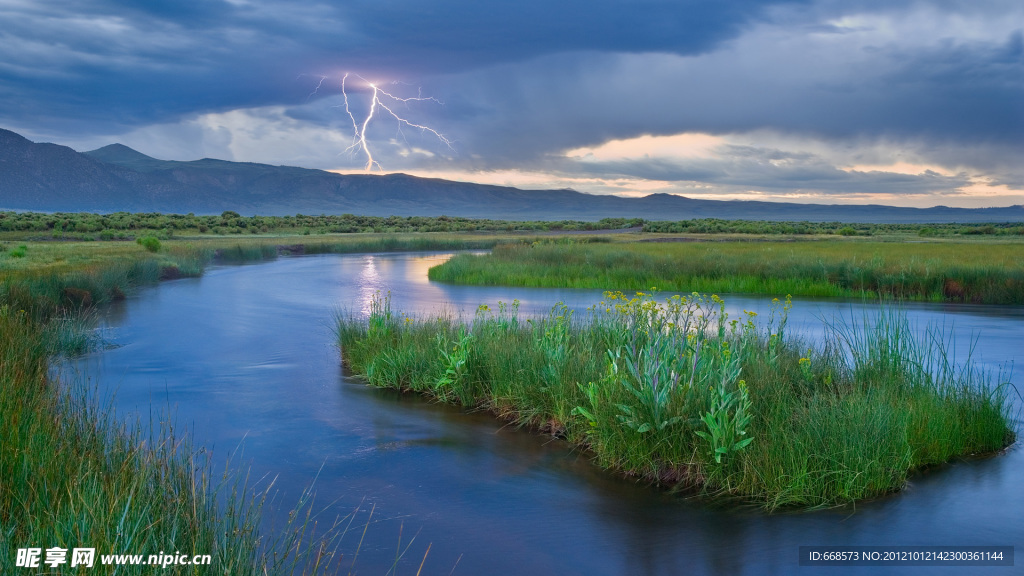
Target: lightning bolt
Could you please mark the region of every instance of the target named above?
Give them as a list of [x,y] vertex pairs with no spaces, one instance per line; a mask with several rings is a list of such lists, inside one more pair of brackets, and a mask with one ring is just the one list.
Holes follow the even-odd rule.
[[329,78],[326,76],[321,76],[319,81],[317,85],[311,93],[307,97],[307,101],[315,95],[316,95],[326,79]]
[[364,170],[371,171],[375,167],[379,170],[383,171],[382,167],[374,158],[367,139],[367,129],[377,113],[379,108],[395,119],[399,125],[399,133],[402,133],[402,126],[418,129],[422,132],[429,132],[454,152],[454,148],[451,141],[438,131],[428,126],[415,123],[399,115],[392,107],[385,103],[382,97],[392,104],[397,103],[424,102],[429,101],[443,105],[438,99],[430,97],[423,97],[420,91],[416,97],[403,98],[392,94],[373,83],[358,75],[353,75],[366,83],[372,92],[369,110],[361,125],[357,121],[355,115],[351,112],[346,84],[350,74],[346,73],[342,79],[341,85],[343,100],[343,106],[352,123],[353,133],[352,145],[347,148],[343,153],[359,151],[366,156],[367,160]]
[[306,98],[307,103],[312,97],[317,95],[324,82],[330,77],[325,75],[318,75],[308,74],[302,73],[297,76],[296,80],[302,79],[303,77],[310,76],[317,76],[319,80],[315,88],[308,94]]

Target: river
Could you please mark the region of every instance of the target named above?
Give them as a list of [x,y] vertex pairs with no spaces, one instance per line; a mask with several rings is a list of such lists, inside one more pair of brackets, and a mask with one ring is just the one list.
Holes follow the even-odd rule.
[[[558,300],[581,309],[601,299],[599,291],[450,286],[428,282],[426,269],[447,259],[448,254],[358,254],[289,257],[255,265],[210,267],[202,278],[168,281],[105,308],[102,321],[110,348],[81,357],[73,367],[128,419],[171,417],[222,460],[238,449],[237,463],[251,466],[253,478],[276,478],[277,502],[289,505],[312,481],[323,520],[359,508],[357,534],[373,509],[373,519],[355,565],[359,574],[384,574],[393,563],[401,526],[403,543],[419,533],[397,573],[414,575],[430,543],[423,574],[621,574],[727,574],[818,573],[823,569],[797,566],[799,545],[1024,545],[1024,457],[1017,445],[997,456],[952,464],[915,477],[903,492],[839,510],[775,514],[681,497],[602,471],[563,442],[505,425],[487,415],[431,403],[418,397],[369,388],[344,373],[332,332],[336,310],[367,311],[374,293],[391,291],[394,309],[427,316],[444,310],[472,314],[480,303],[521,301],[521,314],[544,313]],[[955,337],[957,358],[963,359],[974,341],[977,360],[994,370],[1024,359],[1024,307],[910,304],[905,311],[918,327],[938,323]],[[796,300],[790,318],[790,328],[812,339],[820,333],[821,318],[870,316],[878,306],[852,302]],[[966,573],[971,568],[842,568],[844,574]],[[728,312],[768,312],[769,298],[726,296]],[[360,535],[348,534],[343,549],[353,552]],[[983,568],[985,574],[1011,574],[1015,568]],[[1019,370],[1009,376],[1018,389],[1024,390]],[[279,520],[281,513],[271,510],[266,522]]]

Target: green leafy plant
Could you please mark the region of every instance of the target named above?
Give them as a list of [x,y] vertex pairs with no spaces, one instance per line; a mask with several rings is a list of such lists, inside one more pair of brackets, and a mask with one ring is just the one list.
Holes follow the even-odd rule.
[[466,331],[464,326],[459,328],[458,341],[454,343],[450,342],[444,334],[438,334],[437,339],[439,351],[444,369],[444,373],[437,381],[434,388],[436,393],[440,396],[445,396],[447,390],[451,390],[463,382],[466,372],[466,366],[470,345],[473,339],[473,334]]
[[591,428],[596,428],[598,425],[598,419],[596,415],[599,404],[600,386],[594,382],[590,382],[586,385],[578,384],[580,390],[588,400],[588,407],[578,406],[573,409],[572,414],[583,416],[587,421]]
[[808,348],[806,356],[799,359],[798,364],[804,379],[809,383],[813,382],[813,373],[811,355],[812,357],[812,349]]
[[544,355],[546,361],[542,369],[542,379],[549,385],[554,385],[560,381],[563,366],[573,350],[570,334],[571,320],[573,311],[561,302],[554,306],[542,327],[543,331],[541,337],[537,339],[537,345]]
[[[664,430],[668,426],[678,423],[682,417],[668,415],[669,404],[681,377],[680,355],[673,339],[662,334],[657,334],[648,345],[641,348],[635,352],[628,348],[622,348],[615,354],[609,351],[612,368],[619,382],[639,403],[634,406],[622,404],[617,405],[622,414],[618,416],[619,421],[639,433]],[[621,356],[625,367],[624,375],[619,369],[617,359]]]
[[736,356],[727,349],[723,351],[724,360],[717,386],[712,387],[709,410],[701,415],[701,420],[708,430],[694,432],[710,444],[711,453],[717,464],[722,464],[722,458],[743,449],[753,441],[752,437],[744,437],[751,418],[751,402],[745,381],[739,380],[735,390],[730,389],[740,374],[741,368]]
[[367,322],[368,330],[367,335],[371,338],[384,338],[390,335],[395,324],[393,315],[391,309],[391,299],[390,292],[382,296],[378,290],[372,297],[370,303],[370,313]]

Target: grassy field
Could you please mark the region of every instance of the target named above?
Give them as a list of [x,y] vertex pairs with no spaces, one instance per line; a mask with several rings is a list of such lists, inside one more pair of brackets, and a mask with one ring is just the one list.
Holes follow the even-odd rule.
[[659,303],[649,296],[609,293],[580,319],[560,304],[545,318],[520,320],[515,305],[499,304],[497,311],[482,306],[468,327],[451,318],[414,319],[391,310],[387,298],[377,300],[367,321],[339,316],[336,330],[344,362],[372,385],[422,393],[447,402],[488,409],[500,417],[551,433],[592,451],[600,465],[658,483],[698,488],[708,493],[756,501],[766,508],[835,506],[901,489],[911,472],[961,456],[997,451],[1013,441],[1005,390],[971,365],[952,366],[942,336],[914,339],[904,317],[884,312],[877,321],[830,327],[828,339],[812,346],[789,337],[785,330],[788,303],[778,303],[770,318],[728,318],[720,298],[695,295]]
[[502,245],[484,256],[460,255],[430,270],[431,280],[464,284],[638,290],[658,289],[678,292],[739,293],[812,297],[854,297],[999,304],[1024,304],[1024,242],[1011,240],[1001,241],[878,242],[861,239],[832,239],[796,242],[761,241],[588,243],[556,241]]
[[[89,402],[89,393],[73,393],[71,383],[53,381],[48,366],[54,355],[85,352],[91,343],[83,330],[90,309],[105,302],[126,297],[141,286],[176,277],[201,274],[205,265],[214,260],[238,261],[274,258],[281,252],[295,253],[446,249],[493,246],[496,237],[350,235],[344,238],[324,237],[299,245],[293,237],[222,238],[152,242],[20,242],[7,248],[0,260],[0,462],[0,539],[9,546],[0,555],[0,573],[17,572],[15,550],[20,547],[93,547],[98,553],[155,553],[212,554],[214,571],[226,574],[265,574],[319,573],[339,567],[333,561],[345,527],[315,517],[308,494],[298,503],[291,523],[273,534],[261,534],[257,528],[267,493],[250,485],[240,471],[228,466],[224,475],[213,475],[209,454],[166,429],[145,429],[120,425],[105,407]],[[118,574],[152,574],[152,566],[121,566]],[[208,573],[188,566],[169,566],[168,573]]]

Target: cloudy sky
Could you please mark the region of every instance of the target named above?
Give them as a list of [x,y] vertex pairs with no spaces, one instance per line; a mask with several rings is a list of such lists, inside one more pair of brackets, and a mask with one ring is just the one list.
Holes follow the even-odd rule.
[[354,172],[384,171],[533,188],[571,188],[585,192],[642,195],[661,192],[716,199],[758,199],[827,203],[880,203],[909,206],[1001,206],[1024,203],[1024,3],[1019,0],[788,0],[338,0],[0,0],[0,125],[34,140],[65,144],[82,151],[119,141],[157,158],[187,160],[208,157]]

